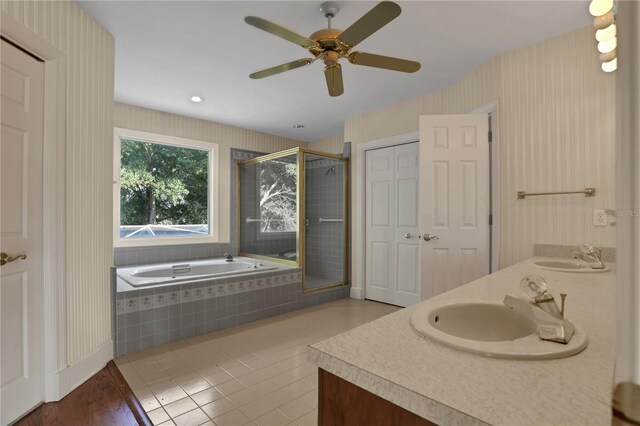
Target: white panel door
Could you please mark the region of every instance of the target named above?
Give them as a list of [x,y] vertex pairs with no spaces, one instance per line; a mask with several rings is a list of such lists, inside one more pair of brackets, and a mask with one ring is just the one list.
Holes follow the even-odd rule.
[[1,81],[0,196],[1,200],[0,235],[1,251],[6,253],[12,258],[26,253],[26,259],[17,259],[0,266],[1,332],[1,424],[6,425],[43,401],[43,291],[42,268],[42,176],[44,64],[2,41],[1,50]]
[[408,306],[420,300],[420,284],[419,199],[419,143],[413,143],[366,152],[366,280],[365,298],[401,306]]
[[442,293],[490,273],[490,231],[489,224],[490,202],[488,120],[487,115],[466,115],[420,116],[420,162],[422,195],[421,202],[421,218],[423,237],[421,255],[422,299]]

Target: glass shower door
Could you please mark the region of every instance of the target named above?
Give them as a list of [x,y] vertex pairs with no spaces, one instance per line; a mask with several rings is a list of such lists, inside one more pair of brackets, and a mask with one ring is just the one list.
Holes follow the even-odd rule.
[[305,248],[304,257],[304,284],[305,290],[312,290],[345,283],[346,227],[346,178],[345,161],[320,155],[304,152],[305,222],[303,227]]
[[297,152],[279,157],[256,161],[252,160],[244,162],[239,165],[239,250],[240,254],[269,258],[276,260],[297,263],[298,258],[297,247],[298,223],[298,176]]

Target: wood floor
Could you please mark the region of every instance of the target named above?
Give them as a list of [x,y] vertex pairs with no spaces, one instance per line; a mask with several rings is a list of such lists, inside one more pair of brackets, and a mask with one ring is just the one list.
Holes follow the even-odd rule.
[[60,401],[43,404],[17,422],[16,425],[22,426],[57,425],[63,426],[90,425],[153,425],[115,364],[111,361],[108,365]]

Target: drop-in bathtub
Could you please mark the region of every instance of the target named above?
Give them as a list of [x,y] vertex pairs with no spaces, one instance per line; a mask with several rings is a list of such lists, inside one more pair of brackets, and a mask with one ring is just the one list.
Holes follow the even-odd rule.
[[266,271],[277,270],[277,266],[267,263],[259,265],[256,259],[241,257],[236,257],[232,262],[228,262],[224,259],[217,259],[200,261],[182,262],[123,268],[117,268],[117,276],[134,287],[142,287],[166,284],[173,284],[188,281],[193,281],[219,277],[239,275]]

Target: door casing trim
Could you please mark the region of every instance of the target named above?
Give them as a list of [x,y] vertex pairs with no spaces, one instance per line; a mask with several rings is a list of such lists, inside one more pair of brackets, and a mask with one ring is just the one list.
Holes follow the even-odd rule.
[[501,204],[500,195],[500,157],[499,134],[498,101],[494,101],[468,112],[468,114],[487,114],[490,118],[490,129],[492,136],[489,144],[490,154],[490,195],[491,193],[490,213],[492,216],[492,224],[490,232],[490,273],[497,272],[500,268],[500,225],[501,213],[500,208]]
[[44,388],[43,393],[45,401],[57,401],[72,389],[61,389],[59,377],[61,371],[67,368],[66,267],[66,172],[66,54],[18,21],[3,13],[0,20],[1,35],[45,61],[44,87],[43,148],[43,264],[44,301],[44,329]]
[[357,200],[358,210],[353,212],[355,217],[353,221],[354,226],[358,231],[354,242],[353,259],[354,264],[353,268],[358,271],[357,277],[358,281],[353,281],[349,297],[361,300],[366,297],[366,197],[365,193],[366,175],[366,151],[371,150],[395,146],[419,141],[419,132],[412,132],[385,138],[360,143],[356,145],[356,156],[355,167],[356,185],[355,192],[357,195]]

